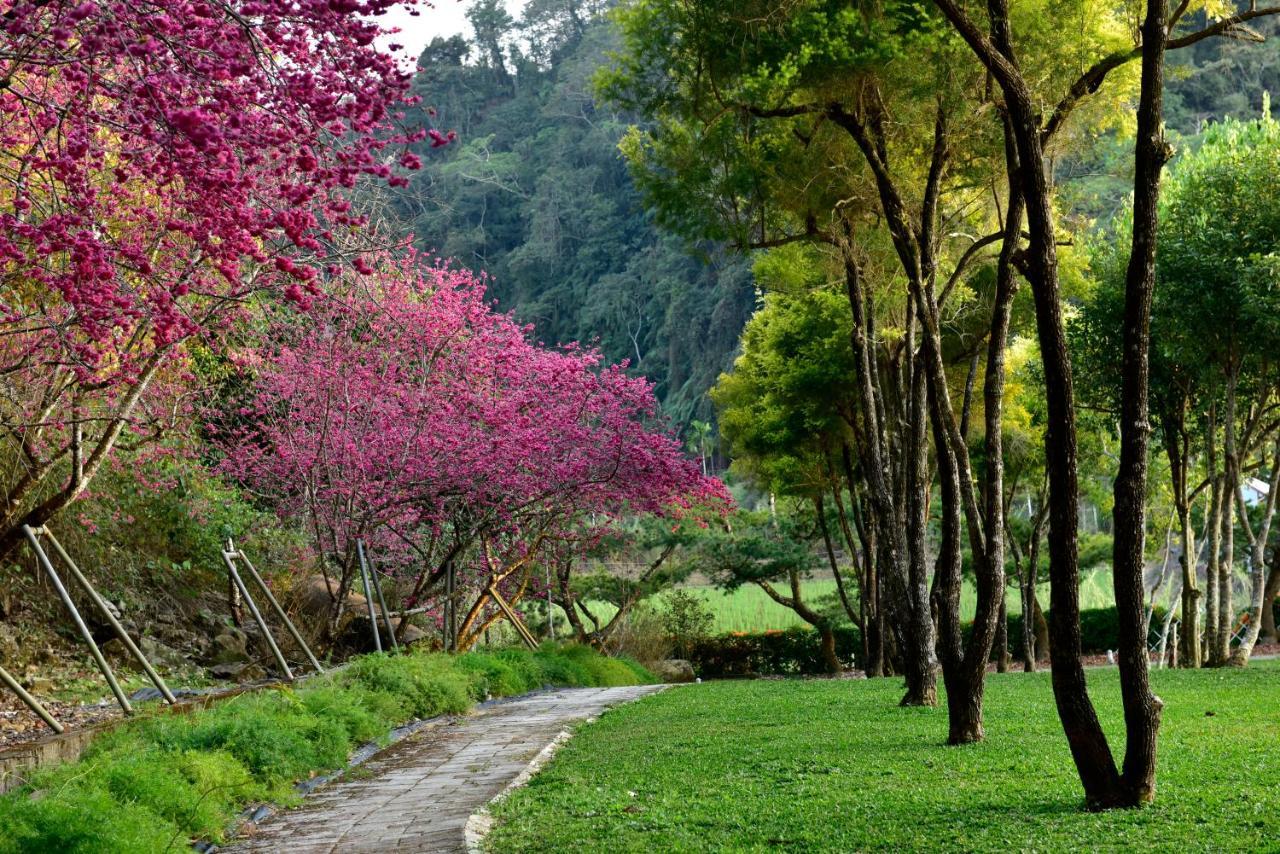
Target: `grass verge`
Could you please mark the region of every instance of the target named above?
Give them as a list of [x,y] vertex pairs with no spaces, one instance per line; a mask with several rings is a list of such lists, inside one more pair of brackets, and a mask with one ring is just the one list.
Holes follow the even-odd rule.
[[243,806],[257,802],[295,803],[294,782],[343,766],[354,747],[387,737],[391,728],[410,720],[466,711],[476,702],[492,696],[511,696],[546,686],[611,686],[651,681],[653,677],[632,662],[605,658],[584,647],[546,645],[537,652],[517,650],[449,656],[440,654],[372,655],[357,660],[341,672],[311,680],[296,690],[284,688],[246,694],[189,715],[157,714],[135,720],[99,738],[79,761],[37,774],[26,787],[0,798],[0,852],[150,852],[185,849],[193,838],[221,842]]
[[[486,845],[495,852],[542,851],[1065,851],[1069,850],[1280,851],[1280,662],[1260,662],[1244,670],[1154,671],[1153,686],[1166,703],[1160,741],[1157,803],[1146,809],[1096,814],[1082,812],[1080,789],[1056,715],[1048,674],[991,676],[986,691],[986,743],[959,748],[945,747],[946,709],[900,709],[898,680],[721,682],[669,691],[614,711],[581,730],[539,775],[494,810],[497,824]],[[1091,689],[1115,750],[1121,748],[1122,715],[1116,670],[1091,671]]]

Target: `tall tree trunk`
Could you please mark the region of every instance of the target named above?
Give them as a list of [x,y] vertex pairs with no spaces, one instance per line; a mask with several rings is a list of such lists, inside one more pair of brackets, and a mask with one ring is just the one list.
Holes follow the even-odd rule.
[[1160,174],[1170,154],[1162,133],[1162,106],[1166,28],[1166,0],[1149,0],[1142,29],[1143,55],[1135,150],[1135,182],[1132,247],[1127,273],[1123,327],[1120,462],[1114,487],[1113,578],[1119,629],[1118,661],[1126,730],[1126,748],[1118,790],[1096,806],[1124,806],[1149,802],[1155,798],[1156,744],[1163,703],[1150,689],[1145,611],[1145,555],[1147,476],[1149,444],[1149,360],[1151,304],[1154,292]]
[[1205,610],[1205,622],[1203,648],[1203,664],[1208,665],[1212,662],[1218,634],[1220,574],[1219,570],[1222,550],[1222,528],[1221,523],[1223,488],[1224,479],[1217,466],[1216,439],[1216,407],[1211,403],[1206,420],[1206,463],[1208,471],[1210,494],[1206,512],[1205,526],[1209,552],[1206,571]]
[[1280,642],[1280,636],[1277,632],[1275,616],[1276,597],[1280,597],[1280,548],[1275,548],[1272,553],[1270,568],[1264,592],[1261,620],[1261,640],[1265,643],[1275,643]]
[[1246,614],[1246,621],[1239,646],[1232,652],[1229,662],[1234,666],[1244,666],[1248,661],[1261,633],[1263,612],[1270,609],[1266,594],[1266,549],[1277,504],[1277,494],[1280,490],[1280,442],[1277,442],[1275,455],[1272,462],[1268,493],[1259,527],[1256,533],[1251,527],[1246,508],[1240,499],[1237,485],[1237,495],[1241,524],[1250,545],[1249,571],[1250,579],[1250,598]]
[[907,536],[908,568],[905,615],[908,622],[902,653],[908,690],[901,705],[936,705],[936,683],[933,636],[934,632],[928,593],[928,554],[926,544],[926,532],[929,510],[927,496],[928,449],[925,426],[927,400],[926,383],[923,368],[918,364],[912,372],[911,391],[911,415],[906,472],[907,496]]
[[936,674],[932,664],[932,625],[928,618],[927,590],[909,584],[907,555],[893,488],[894,481],[884,424],[882,396],[878,393],[879,375],[874,350],[874,319],[853,245],[851,230],[842,249],[846,278],[846,290],[852,315],[851,338],[862,418],[859,445],[864,484],[876,525],[876,561],[881,581],[886,581],[894,588],[889,596],[880,584],[880,603],[890,602],[896,614],[895,629],[899,634],[899,650],[905,662],[906,693],[902,700],[903,705],[936,705]]
[[1191,510],[1188,478],[1190,465],[1185,419],[1188,401],[1185,396],[1167,410],[1164,419],[1163,437],[1170,468],[1171,483],[1180,537],[1180,565],[1182,572],[1181,607],[1182,627],[1180,656],[1184,667],[1195,668],[1200,665],[1200,653],[1198,615],[1200,592],[1198,588],[1195,534]]
[[1008,622],[1006,601],[1002,598],[1000,602],[995,649],[997,668],[997,672],[1002,673],[1008,672],[1011,663],[1010,659],[1008,639]]
[[1223,416],[1223,468],[1221,489],[1219,522],[1221,527],[1220,539],[1222,550],[1217,573],[1217,612],[1214,635],[1209,654],[1209,666],[1224,666],[1229,663],[1231,638],[1235,619],[1233,596],[1234,564],[1234,518],[1236,498],[1241,473],[1236,438],[1237,414],[1237,375],[1233,369],[1228,376],[1225,406]]

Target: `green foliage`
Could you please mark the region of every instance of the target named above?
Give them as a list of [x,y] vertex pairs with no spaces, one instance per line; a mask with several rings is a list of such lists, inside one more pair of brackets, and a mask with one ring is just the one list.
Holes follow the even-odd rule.
[[[814,675],[827,673],[827,667],[821,651],[818,632],[810,628],[797,628],[752,633],[738,632],[704,638],[692,646],[687,656],[702,678],[717,678],[765,675]],[[861,651],[861,635],[855,625],[834,627],[837,657],[846,668],[855,667]]]
[[[748,632],[733,632],[704,637],[691,645],[684,657],[692,661],[699,675],[706,678],[738,677],[756,675],[801,675],[826,673],[818,632],[808,627],[793,627],[788,629]],[[1119,628],[1117,610],[1113,607],[1085,609],[1081,611],[1082,650],[1087,654],[1100,654],[1119,647]],[[861,635],[855,625],[833,626],[838,657],[846,667],[856,667],[861,653]],[[1022,636],[1022,614],[1012,613],[1007,618],[1011,654],[1017,656]],[[964,623],[961,628],[966,638],[971,630],[971,623]]]
[[686,591],[677,589],[672,591],[663,598],[665,607],[661,614],[664,629],[673,642],[677,657],[688,658],[694,646],[708,636],[715,618],[710,609],[702,599]]
[[[578,733],[536,778],[496,807],[497,826],[487,842],[492,852],[543,851],[951,851],[1272,850],[1280,836],[1280,752],[1275,750],[1275,711],[1269,700],[1280,690],[1280,665],[1267,661],[1239,671],[1152,671],[1153,690],[1164,700],[1160,752],[1160,798],[1145,809],[1092,813],[1081,809],[1079,785],[1054,706],[1049,673],[988,676],[984,714],[987,742],[964,748],[943,746],[947,707],[899,709],[900,680],[769,680],[716,682],[660,694],[611,712]],[[1090,671],[1090,689],[1109,734],[1119,731],[1123,717],[1116,669]]]
[[160,714],[128,723],[99,738],[77,763],[38,772],[27,787],[0,798],[0,854],[23,852],[164,851],[196,837],[220,842],[238,810],[246,803],[261,800],[294,801],[291,784],[317,772],[341,768],[356,745],[381,738],[408,719],[464,712],[480,697],[521,693],[548,685],[622,685],[653,681],[652,676],[633,662],[608,659],[585,647],[548,645],[536,652],[515,650],[452,657],[438,654],[372,655],[357,660],[342,672],[315,679],[297,690],[275,689],[241,696],[188,715]]

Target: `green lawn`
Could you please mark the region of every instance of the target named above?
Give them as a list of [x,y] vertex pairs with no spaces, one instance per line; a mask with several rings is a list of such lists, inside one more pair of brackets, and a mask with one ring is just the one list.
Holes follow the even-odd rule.
[[[684,588],[703,598],[715,617],[713,632],[745,631],[749,632],[807,626],[795,613],[771,600],[763,590],[754,585],[747,585],[730,592],[709,586],[689,586]],[[1081,573],[1080,595],[1082,608],[1087,609],[1108,607],[1114,604],[1110,568],[1101,568]],[[812,603],[824,596],[835,597],[837,592],[834,579],[812,579],[804,582],[803,589],[806,600]],[[966,582],[962,596],[962,612],[968,619],[975,609],[976,595],[972,585]],[[1010,615],[1021,614],[1021,603],[1016,588],[1007,590],[1007,610]],[[613,615],[613,606],[593,602],[592,608],[605,618]],[[1048,584],[1040,588],[1040,600],[1043,606],[1048,603]],[[561,615],[557,624],[563,628],[568,624]]]
[[[580,732],[532,782],[497,807],[498,824],[488,843],[494,852],[534,851],[1004,850],[1280,851],[1280,665],[1267,661],[1239,671],[1156,671],[1152,678],[1166,705],[1161,738],[1157,803],[1143,810],[1093,814],[1082,812],[1080,789],[1054,712],[1048,674],[992,676],[987,690],[987,742],[961,748],[945,747],[945,710],[898,709],[899,680],[718,682],[678,688],[609,713]],[[1091,671],[1094,697],[1114,739],[1121,719],[1116,670]]]

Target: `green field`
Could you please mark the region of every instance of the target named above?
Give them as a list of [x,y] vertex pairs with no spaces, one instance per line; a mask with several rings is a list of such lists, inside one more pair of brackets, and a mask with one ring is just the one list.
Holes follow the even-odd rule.
[[[719,633],[737,631],[760,631],[808,625],[792,611],[771,600],[763,590],[753,584],[729,592],[710,586],[687,586],[683,588],[702,597],[715,617],[713,631]],[[1081,573],[1081,608],[1086,609],[1108,607],[1114,603],[1110,569],[1105,567]],[[815,602],[821,597],[834,597],[837,592],[834,579],[813,579],[804,582],[803,589],[806,601]],[[967,620],[974,612],[976,595],[972,585],[966,583],[962,597],[962,612]],[[1021,603],[1016,589],[1010,588],[1007,593],[1007,610],[1010,615],[1021,614]],[[613,607],[594,602],[591,607],[604,616],[612,616]],[[1040,586],[1039,596],[1043,607],[1048,601],[1048,584]],[[566,626],[561,616],[559,625]]]
[[[1280,665],[1265,661],[1240,671],[1154,671],[1155,690],[1166,702],[1160,745],[1157,802],[1144,810],[1092,814],[1082,811],[1079,785],[1055,714],[1048,674],[991,676],[987,693],[987,742],[947,748],[945,709],[901,709],[899,680],[722,682],[677,688],[610,713],[582,730],[532,782],[496,807],[498,825],[488,844],[492,851],[915,851],[938,850],[1013,851],[1280,851]],[[1095,700],[1116,746],[1121,717],[1116,670],[1102,669],[1090,673]]]

